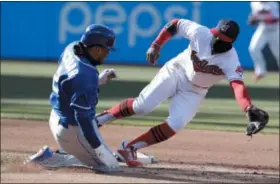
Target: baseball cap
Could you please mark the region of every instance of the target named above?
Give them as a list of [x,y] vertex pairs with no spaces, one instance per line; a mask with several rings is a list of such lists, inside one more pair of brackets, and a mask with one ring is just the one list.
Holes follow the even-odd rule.
[[236,39],[239,33],[239,26],[235,21],[231,20],[228,20],[224,19],[219,21],[216,27],[211,29],[212,34],[217,37],[226,42],[234,42]]

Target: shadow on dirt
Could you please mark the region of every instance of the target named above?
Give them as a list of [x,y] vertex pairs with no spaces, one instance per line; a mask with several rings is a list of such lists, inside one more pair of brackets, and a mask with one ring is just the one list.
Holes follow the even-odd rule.
[[202,183],[209,182],[239,182],[245,183],[248,182],[258,182],[263,183],[267,182],[271,183],[275,183],[279,182],[279,175],[275,175],[259,173],[256,172],[252,173],[236,173],[230,172],[208,171],[199,171],[190,169],[170,168],[161,167],[157,168],[151,168],[146,167],[142,168],[134,168],[122,167],[122,172],[118,173],[110,174],[111,175],[126,177],[131,177],[148,179],[159,180],[164,180],[176,182],[204,182]]
[[[114,173],[98,173],[94,171],[88,169],[82,168],[63,168],[55,170],[48,170],[49,171],[59,173],[89,173],[105,175],[116,176],[120,177],[146,179],[165,181],[178,182],[182,182],[215,183],[230,183],[234,182],[243,183],[253,183],[257,182],[262,183],[279,183],[279,175],[271,174],[266,174],[259,172],[249,172],[239,173],[232,171],[233,172],[217,171],[212,171],[194,170],[190,168],[169,168],[161,166],[156,168],[152,167],[144,167],[132,168],[125,166],[121,166],[121,171]],[[47,171],[47,170],[40,167],[32,165],[19,167],[18,166],[16,170],[14,165],[4,172],[36,173],[41,173]]]

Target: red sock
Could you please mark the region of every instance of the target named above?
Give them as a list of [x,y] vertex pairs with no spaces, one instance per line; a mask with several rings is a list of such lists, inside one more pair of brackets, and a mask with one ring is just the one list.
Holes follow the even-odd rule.
[[134,146],[132,148],[139,149],[155,144],[162,142],[170,138],[177,133],[165,122],[162,123],[162,124],[152,127],[149,131],[143,134],[137,138],[128,143],[126,147]]
[[133,106],[134,98],[130,98],[126,99],[122,101],[117,105],[106,111],[108,113],[112,114],[115,118],[119,119],[123,117],[127,117],[135,114],[134,109],[133,111]]

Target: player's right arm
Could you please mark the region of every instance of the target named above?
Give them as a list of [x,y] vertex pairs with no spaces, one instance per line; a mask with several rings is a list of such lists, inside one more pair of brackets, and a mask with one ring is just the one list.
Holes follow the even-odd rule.
[[186,19],[173,19],[164,26],[156,38],[152,43],[150,47],[147,52],[147,58],[146,56],[147,61],[151,64],[155,64],[159,57],[160,52],[160,48],[170,39],[177,34],[178,34],[191,41],[195,41],[197,38],[198,33],[202,30],[209,29],[193,21]]

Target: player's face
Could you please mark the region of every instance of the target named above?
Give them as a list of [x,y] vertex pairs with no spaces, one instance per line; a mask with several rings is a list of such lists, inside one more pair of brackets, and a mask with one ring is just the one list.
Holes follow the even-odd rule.
[[225,42],[221,40],[217,37],[213,36],[211,43],[212,52],[215,53],[222,53],[227,51],[231,49],[232,48],[232,44],[228,42]]
[[109,53],[109,49],[104,47],[93,47],[90,52],[91,55],[94,60],[98,61],[102,64],[103,64],[105,60]]
[[99,54],[99,61],[102,63],[104,63],[104,61],[107,57],[109,53],[109,49],[104,47],[100,47]]

